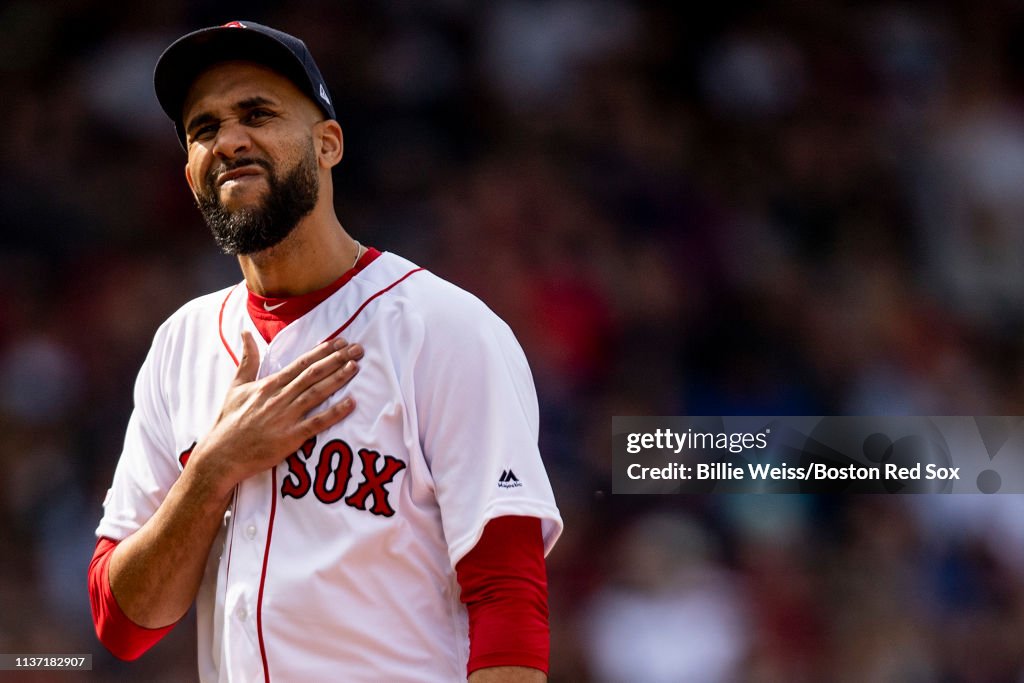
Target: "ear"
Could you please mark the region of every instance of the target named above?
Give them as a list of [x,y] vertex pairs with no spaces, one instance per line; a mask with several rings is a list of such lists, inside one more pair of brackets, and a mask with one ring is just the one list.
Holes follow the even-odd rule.
[[343,135],[340,125],[334,119],[327,119],[318,124],[319,132],[317,136],[317,148],[319,163],[326,168],[332,168],[342,160],[344,146]]

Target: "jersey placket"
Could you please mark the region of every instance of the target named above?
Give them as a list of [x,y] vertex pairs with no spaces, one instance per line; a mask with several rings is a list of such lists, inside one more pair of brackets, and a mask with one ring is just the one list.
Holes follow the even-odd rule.
[[[267,665],[265,623],[262,617],[263,604],[268,588],[267,566],[270,560],[273,519],[276,505],[274,490],[275,469],[248,478],[238,485],[229,523],[229,557],[225,580],[224,622],[225,632],[224,645],[229,661],[246,663],[245,671],[238,680],[247,681],[270,681]],[[281,369],[282,365],[276,358],[272,343],[268,348],[257,336],[257,343],[263,355],[256,378],[261,379]]]

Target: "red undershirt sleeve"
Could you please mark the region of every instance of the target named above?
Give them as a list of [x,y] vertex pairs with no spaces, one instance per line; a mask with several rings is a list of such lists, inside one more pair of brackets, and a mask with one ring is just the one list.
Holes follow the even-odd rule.
[[489,521],[478,543],[456,566],[457,578],[461,587],[461,599],[468,611],[470,651],[467,675],[478,669],[499,666],[518,666],[534,668],[547,673],[549,665],[549,632],[546,573],[541,521],[534,517],[506,516]]
[[93,622],[99,640],[112,654],[120,659],[130,661],[138,658],[169,632],[175,624],[155,629],[145,628],[134,623],[121,610],[110,588],[108,572],[110,559],[117,542],[101,536],[98,541],[89,567],[88,580]]

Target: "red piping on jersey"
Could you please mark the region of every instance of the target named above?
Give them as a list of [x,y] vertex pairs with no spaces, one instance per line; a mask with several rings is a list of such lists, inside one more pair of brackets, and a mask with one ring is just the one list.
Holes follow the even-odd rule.
[[325,342],[331,340],[345,330],[364,309],[372,300],[389,291],[413,274],[417,272],[425,270],[424,268],[415,268],[407,273],[387,287],[377,292],[371,296],[365,301],[360,306],[344,324],[323,340]]
[[[419,267],[408,272],[390,285],[372,295],[364,301],[354,313],[342,325],[322,341],[328,341],[342,333],[369,304],[374,299],[388,292],[413,274],[426,269]],[[222,303],[219,316],[218,324],[220,337],[224,346],[235,365],[238,366],[239,362],[224,335],[223,330],[223,318],[226,305],[238,284],[230,290]]]
[[[277,470],[276,465],[272,470],[271,508],[267,532],[267,537],[256,607],[257,632],[264,674],[264,683],[270,683],[269,670],[262,628],[262,604],[274,521],[276,510],[277,484]],[[367,298],[349,318],[340,327],[323,340],[326,341],[332,339],[343,332],[367,306],[371,301],[386,293],[415,273],[426,269],[415,268],[404,275],[396,281]],[[222,303],[218,322],[220,338],[236,367],[240,363],[231,349],[223,333],[223,319],[226,305],[231,296],[238,285],[230,290]]]
[[273,527],[276,509],[277,487],[277,465],[272,470],[271,508],[267,532],[267,537],[257,601],[256,617],[257,623],[257,631],[264,673],[265,683],[270,683],[269,671],[262,627],[262,605]]
[[225,585],[229,581],[230,575],[230,568],[233,545],[233,532],[238,504],[238,485],[236,484],[233,492],[233,496],[231,506],[232,515],[230,519],[230,525],[227,530],[228,548],[227,558],[225,572]]
[[223,331],[223,318],[226,305],[231,295],[239,285],[237,283],[228,293],[221,305],[218,321],[218,331],[223,344],[235,365],[238,366],[239,362],[232,350],[225,337]]
[[303,317],[337,292],[380,256],[381,252],[369,246],[353,267],[348,270],[335,280],[324,287],[305,294],[286,297],[267,297],[248,290],[247,307],[250,317],[257,330],[266,342],[270,343],[276,335],[289,325]]

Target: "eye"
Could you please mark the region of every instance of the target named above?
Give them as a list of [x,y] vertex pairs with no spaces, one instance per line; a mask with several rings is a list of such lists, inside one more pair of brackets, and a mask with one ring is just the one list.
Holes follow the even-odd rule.
[[218,125],[211,123],[212,124],[207,124],[200,127],[195,130],[192,135],[192,140],[197,141],[202,141],[212,139],[215,135],[218,129]]
[[249,111],[245,118],[245,122],[251,124],[260,124],[274,117],[276,115],[269,110],[261,108],[256,108]]

